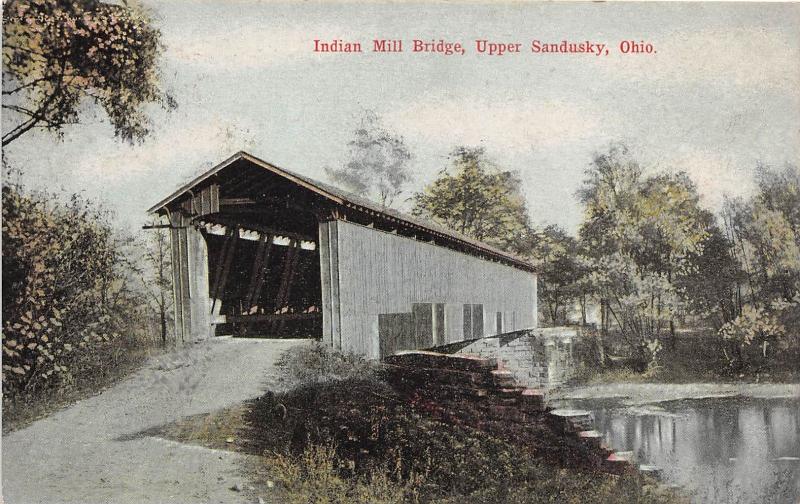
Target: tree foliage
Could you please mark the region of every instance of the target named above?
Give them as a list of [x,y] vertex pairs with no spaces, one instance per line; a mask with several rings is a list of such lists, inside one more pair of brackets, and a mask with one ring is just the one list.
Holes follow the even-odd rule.
[[600,297],[606,323],[614,322],[624,339],[632,349],[637,360],[637,366],[643,369],[647,366],[652,367],[657,365],[657,352],[661,347],[661,341],[679,307],[679,297],[665,275],[650,271],[642,271],[630,256],[618,252],[596,259],[590,280],[596,293]]
[[463,234],[505,249],[513,249],[529,230],[529,219],[525,199],[521,190],[521,181],[516,173],[500,169],[489,160],[483,148],[458,147],[451,153],[452,165],[440,172],[439,177],[422,191],[414,195],[413,215],[426,217]]
[[[732,368],[738,370],[761,369],[780,355],[794,355],[800,357],[800,341],[797,336],[797,330],[800,325],[800,205],[800,172],[796,166],[788,165],[779,170],[759,164],[756,178],[758,190],[750,200],[736,199],[727,201],[722,215],[731,258],[738,267],[740,274],[735,283],[734,304],[735,310],[722,320],[718,333],[724,344],[725,355]],[[720,300],[720,311],[724,311],[725,301]]]
[[70,381],[85,367],[113,364],[114,355],[109,362],[97,362],[110,357],[105,351],[112,349],[123,328],[130,327],[130,321],[134,319],[138,301],[129,288],[129,279],[125,272],[119,246],[104,213],[93,205],[75,195],[66,205],[53,205],[43,196],[25,194],[15,187],[7,186],[2,190],[3,284],[3,363],[2,367],[3,395],[7,399]]
[[777,350],[783,351],[788,349],[788,341],[785,337],[787,329],[780,323],[778,315],[774,311],[761,306],[745,305],[738,317],[724,324],[719,330],[719,335],[726,344],[723,349],[726,358],[732,368],[739,370],[749,367],[755,367],[760,368],[768,362],[767,355],[772,354]]
[[326,168],[326,172],[334,182],[338,182],[357,194],[375,199],[385,207],[391,207],[403,192],[406,185],[411,180],[410,163],[412,156],[402,138],[386,129],[383,125],[380,118],[374,111],[365,110],[360,125],[355,131],[353,139],[348,143],[350,150],[349,160],[339,169]]
[[585,219],[580,228],[580,238],[593,263],[594,273],[592,283],[600,299],[604,325],[614,322],[627,340],[636,348],[642,358],[652,361],[664,332],[674,333],[674,318],[683,312],[690,293],[680,288],[682,282],[696,274],[696,265],[691,261],[703,255],[704,248],[715,229],[713,214],[701,208],[695,186],[685,173],[663,173],[647,176],[624,145],[612,145],[608,151],[596,155],[578,195],[585,208]]
[[733,369],[760,369],[775,352],[795,348],[786,341],[786,328],[798,311],[800,286],[800,240],[797,232],[800,225],[800,176],[796,167],[788,166],[780,171],[761,166],[757,170],[758,192],[749,200],[728,200],[721,216],[722,228],[713,214],[702,208],[695,186],[684,173],[658,173],[648,176],[623,145],[614,145],[607,152],[596,155],[578,195],[586,210],[580,233],[581,244],[592,264],[588,284],[600,300],[604,330],[614,326],[637,352],[641,360],[652,364],[668,329],[674,343],[674,320],[688,318],[696,323],[708,322],[717,331],[722,351]]
[[732,243],[726,237],[718,226],[711,226],[708,231],[708,236],[704,239],[702,249],[691,253],[686,257],[682,274],[677,276],[673,282],[684,300],[685,308],[684,313],[700,323],[708,323],[716,330],[738,317],[742,310],[742,288],[746,280],[746,276],[734,254]]
[[700,207],[698,194],[694,185],[685,173],[655,175],[644,178],[640,165],[632,158],[626,146],[614,145],[605,153],[596,155],[578,196],[585,207],[586,217],[581,227],[581,235],[596,256],[619,252],[631,256],[640,269],[669,274],[675,272],[686,255],[699,252],[713,224],[713,215]]
[[635,199],[642,176],[642,170],[624,145],[612,145],[607,152],[596,154],[591,165],[586,171],[586,177],[577,193],[578,199],[584,206],[584,219],[580,229],[580,237],[595,256],[610,254],[628,245],[636,236],[628,225],[634,218]]
[[537,293],[544,322],[551,325],[568,324],[568,312],[576,301],[581,305],[583,318],[585,323],[586,296],[590,294],[586,278],[589,273],[589,264],[583,254],[578,241],[556,225],[550,225],[538,230],[531,230],[520,250],[538,269]]
[[78,123],[80,109],[86,101],[104,108],[118,138],[128,141],[142,139],[148,132],[148,120],[143,108],[145,104],[156,103],[168,108],[176,106],[174,100],[160,89],[157,63],[162,50],[159,33],[143,9],[125,3],[118,5],[92,0],[9,0],[3,8],[3,109],[17,121],[3,134],[2,143],[6,145],[34,128],[60,133],[65,125]]
[[772,169],[766,166],[759,166],[757,171],[758,193],[749,201],[735,200],[726,202],[725,220],[728,233],[735,246],[735,251],[748,275],[751,302],[756,303],[755,294],[767,300],[780,299],[791,302],[800,292],[800,171],[796,166],[788,165],[781,170]]

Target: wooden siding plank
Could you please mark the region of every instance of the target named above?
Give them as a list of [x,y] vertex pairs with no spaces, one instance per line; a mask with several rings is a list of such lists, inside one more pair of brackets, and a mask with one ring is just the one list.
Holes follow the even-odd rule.
[[475,339],[481,338],[485,335],[484,320],[484,309],[482,304],[472,304],[472,338]]
[[433,320],[434,324],[433,330],[434,336],[434,345],[443,345],[446,341],[446,324],[444,304],[442,303],[436,303],[434,306]]
[[331,274],[330,251],[330,245],[328,237],[329,230],[329,226],[327,222],[320,222],[318,227],[319,233],[319,249],[321,290],[323,321],[323,331],[322,340],[333,347],[333,340],[331,320],[332,313],[331,308]]
[[191,296],[189,288],[189,262],[188,243],[187,228],[184,226],[178,229],[178,249],[180,258],[179,267],[182,301],[181,305],[182,319],[182,341],[186,341],[191,340]]
[[[454,342],[480,335],[493,334],[496,328],[495,314],[499,311],[517,312],[517,329],[535,326],[535,275],[500,263],[483,260],[470,255],[349,222],[336,221],[329,224],[336,234],[329,247],[338,267],[330,272],[336,275],[337,282],[331,282],[331,291],[337,288],[339,323],[337,337],[347,340],[341,344],[348,350],[372,357],[383,356],[390,346],[382,339],[387,330],[384,314],[412,314],[414,304],[442,304],[443,325],[442,343]],[[482,305],[482,313],[473,314],[473,305]],[[428,345],[433,341],[422,338],[416,345]],[[470,305],[467,318],[462,317],[464,305]],[[503,324],[507,326],[514,323],[504,317]],[[466,322],[468,334],[462,334]],[[335,317],[332,306],[331,319]]]
[[331,321],[333,325],[334,348],[342,349],[342,325],[341,310],[340,287],[339,241],[338,238],[338,225],[339,221],[333,221],[329,223],[329,237],[328,237],[331,255],[331,302],[332,312]]
[[474,320],[472,314],[472,304],[463,304],[463,319],[462,317],[463,326],[462,339],[472,339],[473,329],[472,325]]
[[414,324],[414,335],[412,348],[416,349],[425,348],[433,347],[433,309],[431,303],[415,303],[411,305]]
[[178,341],[183,341],[184,337],[183,308],[184,299],[181,278],[181,263],[182,259],[180,253],[179,229],[173,227],[170,231],[170,239],[171,251],[173,284],[175,331],[175,336]]

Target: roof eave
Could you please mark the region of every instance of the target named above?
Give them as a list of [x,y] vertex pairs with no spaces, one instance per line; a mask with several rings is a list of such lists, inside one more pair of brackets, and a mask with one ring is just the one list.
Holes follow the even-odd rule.
[[343,204],[344,200],[318,187],[311,184],[278,167],[264,161],[244,151],[240,151],[216,166],[185,184],[168,196],[149,209],[146,213],[154,213],[161,210],[195,186],[201,183],[225,168],[237,161],[243,159],[248,161],[261,168],[274,173],[283,177],[339,204]]
[[[287,179],[320,195],[331,201],[344,206],[350,206],[355,209],[362,211],[366,210],[360,204],[346,200],[263,160],[244,151],[239,151],[219,164],[185,184],[168,196],[149,209],[147,213],[155,213],[165,209],[168,205],[194,187],[208,179],[235,162],[243,159],[267,171],[274,173]],[[464,240],[452,235],[439,232],[432,228],[415,223],[398,216],[393,216],[383,213],[383,215],[412,228],[418,228],[449,241],[460,244],[470,249],[476,250],[519,268],[533,273],[537,272],[536,268],[531,264],[485,245]]]
[[245,154],[243,151],[239,151],[221,163],[219,164],[185,184],[168,196],[160,201],[148,210],[147,213],[155,213],[165,208],[170,203],[182,195],[193,187],[209,178],[221,170],[238,160],[243,158]]

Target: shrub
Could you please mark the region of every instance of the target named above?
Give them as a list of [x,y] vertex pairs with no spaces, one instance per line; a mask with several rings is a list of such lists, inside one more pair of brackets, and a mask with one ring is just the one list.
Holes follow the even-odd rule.
[[310,345],[294,347],[283,353],[276,364],[281,371],[279,379],[282,385],[288,388],[334,380],[342,380],[359,378],[364,379],[373,379],[377,377],[379,370],[377,365],[361,356],[349,353],[342,353],[319,342]]
[[3,393],[6,401],[75,382],[76,376],[101,369],[105,372],[126,356],[125,351],[132,344],[131,324],[140,316],[138,299],[128,290],[121,250],[105,211],[75,195],[65,204],[51,203],[46,195],[24,194],[20,188],[7,186],[2,189],[3,283],[2,369]]
[[735,370],[759,369],[768,364],[771,356],[778,349],[787,350],[787,342],[783,337],[787,331],[779,321],[777,315],[760,307],[745,305],[737,318],[725,324],[719,329],[718,333],[727,347],[723,349],[730,366]]

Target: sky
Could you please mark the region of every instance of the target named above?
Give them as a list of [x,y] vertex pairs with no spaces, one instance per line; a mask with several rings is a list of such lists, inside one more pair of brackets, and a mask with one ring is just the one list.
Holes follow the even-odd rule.
[[[448,161],[447,155],[456,145],[482,146],[495,164],[519,172],[534,224],[557,224],[575,233],[583,215],[575,194],[594,153],[624,141],[647,170],[686,171],[697,185],[704,205],[716,211],[726,196],[747,196],[753,189],[753,172],[759,162],[777,166],[800,162],[800,4],[696,3],[311,3],[286,4],[248,0],[142,0],[162,33],[165,50],[161,63],[162,84],[179,102],[172,113],[150,107],[154,133],[140,146],[117,142],[102,110],[84,109],[81,124],[67,127],[62,140],[43,132],[29,133],[7,147],[4,155],[23,172],[22,181],[27,187],[81,193],[115,210],[121,226],[137,230],[147,219],[146,210],[195,175],[243,149],[278,166],[325,181],[325,166],[339,166],[347,159],[347,146],[364,108],[378,112],[387,127],[403,137],[413,156],[411,193],[432,181]],[[467,48],[463,57],[434,54],[372,54],[371,40],[378,38],[415,39],[460,42]],[[610,47],[609,56],[545,54],[530,53],[532,40],[603,42]],[[366,52],[355,54],[313,53],[314,39],[360,41]],[[475,39],[521,43],[522,53],[496,57],[475,53]],[[620,54],[619,43],[624,40],[643,41],[655,47],[653,54]]]

